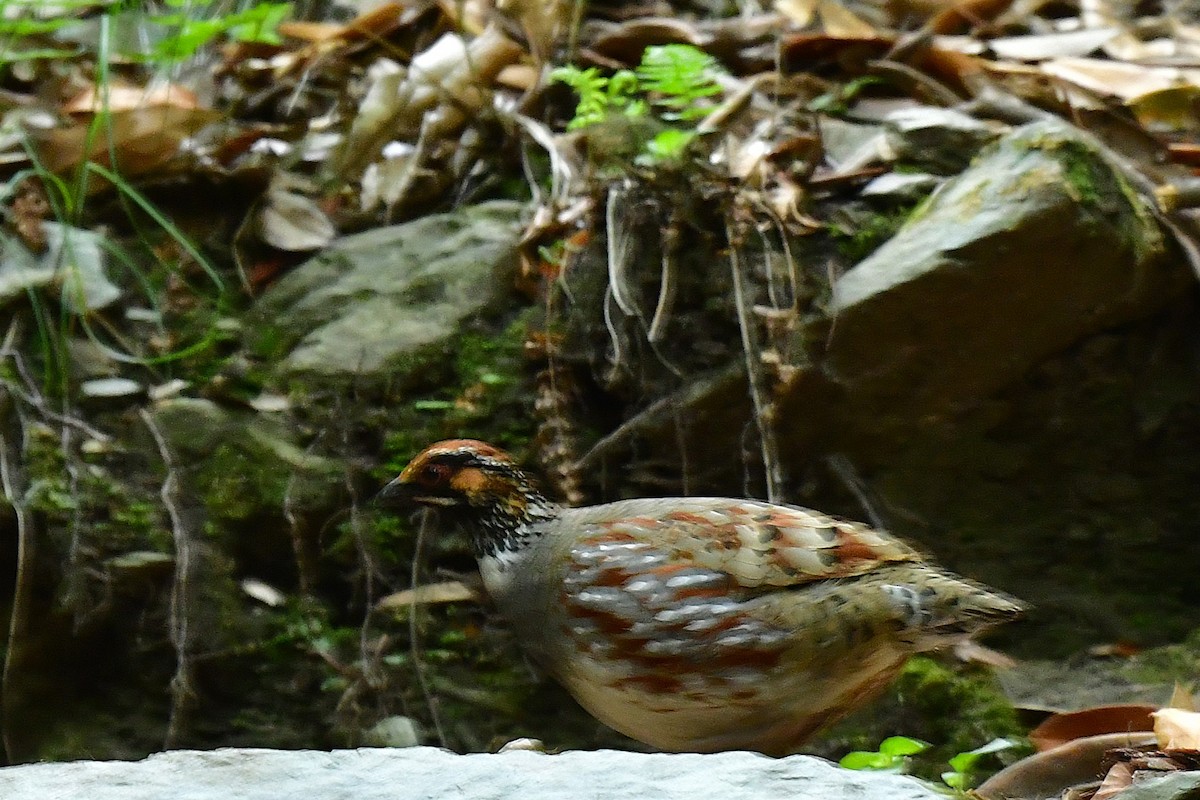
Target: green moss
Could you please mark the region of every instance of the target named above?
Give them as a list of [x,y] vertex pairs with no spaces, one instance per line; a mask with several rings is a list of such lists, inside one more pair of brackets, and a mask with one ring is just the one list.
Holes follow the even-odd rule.
[[1091,206],[1099,205],[1108,195],[1112,178],[1111,171],[1090,148],[1077,141],[1064,140],[1052,148],[1063,167],[1064,176],[1075,197],[1082,202]]
[[1089,145],[1075,139],[1063,139],[1046,145],[1046,149],[1053,152],[1062,166],[1064,179],[1073,197],[1079,201],[1087,212],[1098,217],[1098,223],[1107,226],[1116,225],[1127,245],[1139,261],[1163,250],[1164,245],[1161,234],[1144,201],[1126,179]]
[[[931,744],[930,748],[910,760],[912,773],[937,782],[951,757],[978,747],[998,737],[1021,739],[1025,732],[990,670],[984,667],[942,663],[932,658],[919,656],[911,659],[885,695],[832,728],[809,746],[812,751],[835,760],[851,750],[874,751],[885,738],[896,735],[916,738]],[[1001,767],[999,759],[991,755],[979,768],[981,773]],[[1007,764],[1028,752],[1017,749],[1005,752],[1001,757]]]
[[916,773],[935,776],[943,769],[947,760],[957,754],[977,747],[997,737],[1021,737],[1025,731],[1018,721],[1013,707],[1004,695],[991,672],[983,667],[964,667],[953,669],[931,658],[915,657],[908,662],[892,690],[900,704],[918,719],[920,731],[912,734],[935,745],[917,760]]
[[202,488],[206,507],[214,518],[225,520],[245,520],[266,509],[278,509],[282,507],[290,473],[282,469],[276,460],[269,458],[260,450],[246,446],[248,442],[222,444],[216,448],[202,464],[199,475],[199,484]]
[[1200,629],[1196,629],[1178,644],[1164,646],[1143,652],[1130,661],[1128,671],[1133,679],[1149,684],[1193,681],[1191,689],[1200,692]]
[[31,426],[25,457],[31,511],[39,514],[50,537],[63,549],[70,547],[68,540],[73,534],[85,537],[97,563],[108,557],[134,550],[170,551],[170,538],[164,510],[157,496],[157,489],[134,484],[115,476],[122,467],[119,461],[110,466],[80,461],[74,464],[75,476],[73,481],[58,433],[45,426]]
[[289,338],[281,326],[264,322],[254,328],[246,338],[246,344],[251,355],[265,363],[274,364],[284,358],[293,342]]
[[452,365],[453,381],[428,393],[413,396],[394,410],[389,432],[384,443],[384,460],[376,474],[379,479],[391,478],[419,451],[432,442],[443,438],[466,437],[483,439],[521,455],[535,432],[531,410],[533,389],[524,354],[524,345],[529,327],[530,314],[523,314],[498,333],[479,330],[463,333],[448,347],[449,353],[441,360]]
[[853,263],[863,260],[894,235],[909,220],[912,206],[906,205],[877,213],[872,213],[853,219],[847,219],[830,224],[829,231],[839,252],[844,258]]

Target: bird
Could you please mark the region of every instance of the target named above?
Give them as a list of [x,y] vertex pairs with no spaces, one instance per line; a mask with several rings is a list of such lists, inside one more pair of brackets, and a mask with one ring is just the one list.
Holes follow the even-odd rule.
[[566,688],[585,709],[607,726],[658,750],[680,752],[754,751],[777,756],[793,754],[818,730],[867,702],[887,687],[911,655],[960,643],[993,626],[1017,618],[1025,609],[1020,600],[932,564],[918,550],[886,532],[801,507],[757,500],[716,497],[634,498],[594,506],[566,507],[548,498],[506,452],[480,441],[454,438],[427,446],[379,493],[378,502],[393,509],[436,508],[440,521],[457,525],[469,534],[486,591],[528,655]]

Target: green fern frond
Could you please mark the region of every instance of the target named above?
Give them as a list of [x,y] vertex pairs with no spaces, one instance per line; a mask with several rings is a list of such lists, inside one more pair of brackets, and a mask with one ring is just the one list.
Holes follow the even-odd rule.
[[574,117],[568,124],[568,129],[573,130],[600,122],[614,109],[622,109],[627,114],[636,116],[645,113],[645,105],[632,97],[638,89],[637,77],[631,71],[621,70],[608,77],[601,75],[595,67],[583,69],[571,65],[554,69],[550,74],[551,79],[564,83],[572,88],[579,98]]
[[720,69],[718,63],[712,56],[693,46],[680,43],[648,47],[643,54],[642,60],[636,71],[642,90],[659,95],[655,102],[671,110],[668,116],[680,119],[693,119],[705,115],[708,109],[696,105],[703,98],[720,93],[721,89],[714,76]]

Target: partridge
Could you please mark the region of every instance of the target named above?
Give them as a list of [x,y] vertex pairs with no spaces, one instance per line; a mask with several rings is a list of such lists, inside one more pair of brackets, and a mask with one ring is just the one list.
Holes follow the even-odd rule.
[[486,589],[528,653],[600,721],[633,738],[662,750],[700,752],[744,749],[779,755],[794,752],[814,731],[864,703],[888,684],[912,654],[958,642],[1022,612],[1019,601],[929,563],[916,550],[885,532],[798,507],[745,499],[703,497],[639,498],[580,508],[566,508],[545,497],[506,453],[476,440],[448,440],[426,447],[379,495],[389,505],[432,507],[470,533]]

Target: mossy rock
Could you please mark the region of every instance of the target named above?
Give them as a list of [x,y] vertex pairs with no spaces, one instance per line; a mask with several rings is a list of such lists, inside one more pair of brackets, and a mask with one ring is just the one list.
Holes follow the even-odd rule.
[[[1039,362],[1090,334],[1150,314],[1187,289],[1191,275],[1169,257],[1171,250],[1146,204],[1131,189],[1121,174],[1082,135],[1063,123],[1038,122],[1009,133],[919,207],[891,239],[835,282],[829,312],[834,319],[821,362],[826,376],[843,391],[856,427],[904,429],[915,416],[928,416],[1003,388]],[[784,406],[811,407],[803,396],[786,398]]]
[[405,377],[435,365],[442,349],[471,319],[501,317],[516,304],[513,286],[524,205],[507,201],[494,201],[345,237],[287,275],[263,295],[252,312],[248,338],[251,351],[273,364],[279,379],[306,387],[328,386],[385,387],[405,383]]

